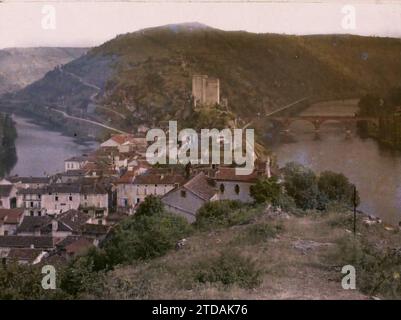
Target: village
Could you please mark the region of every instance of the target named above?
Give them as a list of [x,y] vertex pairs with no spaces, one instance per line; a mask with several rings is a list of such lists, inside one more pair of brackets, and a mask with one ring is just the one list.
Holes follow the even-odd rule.
[[[68,262],[73,258],[86,252],[92,247],[100,245],[113,227],[126,217],[134,214],[139,205],[149,196],[159,196],[167,211],[181,216],[191,223],[195,222],[197,210],[209,201],[224,200],[236,200],[246,203],[254,201],[250,194],[250,187],[262,176],[271,177],[270,161],[255,160],[252,174],[241,175],[236,172],[236,167],[231,165],[204,164],[188,165],[150,165],[145,155],[150,142],[146,140],[146,131],[142,127],[134,134],[116,134],[100,144],[99,148],[91,153],[74,156],[64,161],[64,171],[51,176],[39,177],[9,176],[0,181],[0,257],[4,263],[15,261],[22,264],[50,263],[52,261]],[[197,89],[196,77],[192,88]],[[193,96],[203,96],[195,91]],[[213,102],[220,97],[217,93]]]

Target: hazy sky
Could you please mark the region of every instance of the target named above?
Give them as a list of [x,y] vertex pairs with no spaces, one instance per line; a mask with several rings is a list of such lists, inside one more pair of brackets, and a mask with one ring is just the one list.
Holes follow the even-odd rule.
[[[65,46],[96,46],[114,37],[118,34],[135,31],[142,28],[173,23],[197,21],[224,30],[246,30],[252,32],[264,32],[298,34],[337,33],[350,33],[364,35],[391,36],[401,37],[401,1],[336,1],[332,0],[291,2],[286,1],[237,3],[233,0],[229,2],[211,2],[207,0],[189,3],[182,2],[155,1],[147,3],[137,2],[88,1],[83,2],[72,0],[67,2],[57,1],[52,2],[24,0],[4,0],[0,5],[0,47]],[[345,29],[342,25],[344,18],[351,11],[341,12],[347,3],[355,7],[355,28]],[[55,28],[43,29],[43,20],[48,28],[49,24]],[[55,7],[55,25],[51,23]]]

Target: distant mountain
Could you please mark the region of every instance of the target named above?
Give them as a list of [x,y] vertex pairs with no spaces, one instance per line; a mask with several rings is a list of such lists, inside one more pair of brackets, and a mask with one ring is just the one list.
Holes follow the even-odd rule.
[[12,48],[0,50],[0,94],[21,89],[26,86],[41,78],[49,71],[58,65],[65,64],[79,57],[88,50],[85,48]]
[[268,111],[304,97],[320,99],[356,97],[366,92],[387,90],[391,86],[401,85],[401,39],[339,35],[294,36],[273,34],[257,34],[240,31],[223,31],[195,23],[187,23],[151,28],[121,35],[91,50],[85,55],[61,67],[48,72],[45,76],[14,95],[14,101],[28,101],[23,106],[37,113],[48,114],[47,110],[43,110],[43,105],[51,105],[76,116],[82,116],[108,123],[127,130],[137,123],[146,122],[150,123],[170,119],[181,119],[188,116],[191,106],[191,79],[193,74],[205,74],[220,78],[221,96],[227,98],[229,111],[244,118],[255,118],[257,113]]

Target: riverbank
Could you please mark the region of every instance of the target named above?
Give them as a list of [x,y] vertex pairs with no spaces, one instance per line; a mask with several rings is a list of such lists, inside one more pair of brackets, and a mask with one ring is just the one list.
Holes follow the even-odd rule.
[[18,133],[18,137],[15,142],[18,159],[16,164],[11,171],[11,174],[17,174],[23,176],[42,176],[64,171],[64,161],[68,158],[92,151],[98,147],[98,142],[89,140],[80,140],[66,135],[48,126],[43,126],[34,121],[30,118],[24,118],[14,114],[13,117],[16,127]]
[[3,177],[11,171],[17,161],[17,156],[15,142],[17,138],[17,131],[14,123],[10,115],[4,113],[0,113],[0,173],[0,177]]

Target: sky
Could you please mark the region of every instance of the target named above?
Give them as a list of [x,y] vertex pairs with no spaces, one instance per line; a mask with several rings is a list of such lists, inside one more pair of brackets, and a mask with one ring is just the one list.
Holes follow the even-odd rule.
[[143,0],[136,2],[116,2],[109,0],[69,0],[64,2],[60,0],[51,1],[33,0],[0,0],[0,48],[50,46],[93,47],[111,39],[120,34],[135,31],[144,28],[174,23],[191,22],[198,22],[224,30],[243,30],[260,33],[311,34],[346,33],[364,35],[401,37],[401,0],[375,0],[344,1],[326,0],[275,0],[271,2],[262,2],[262,0],[252,0],[244,3],[239,0],[195,0],[188,2],[180,0]]

